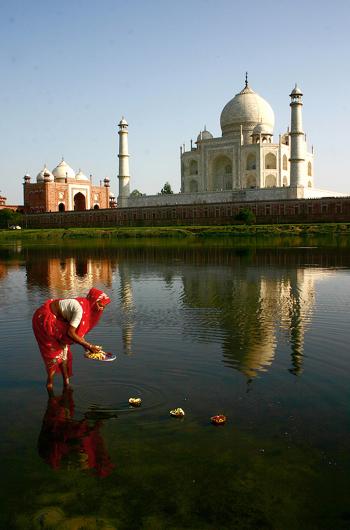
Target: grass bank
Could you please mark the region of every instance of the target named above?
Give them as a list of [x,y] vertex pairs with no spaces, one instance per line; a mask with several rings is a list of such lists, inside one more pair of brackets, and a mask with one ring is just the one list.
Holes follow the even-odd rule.
[[64,229],[56,228],[44,229],[0,230],[0,241],[22,240],[33,241],[45,240],[98,239],[109,239],[113,240],[120,239],[155,238],[199,238],[222,237],[251,237],[278,236],[339,235],[350,235],[350,223],[326,223],[322,224],[291,224],[269,225],[238,225],[216,226],[188,226],[154,227],[115,227],[93,228],[72,228]]

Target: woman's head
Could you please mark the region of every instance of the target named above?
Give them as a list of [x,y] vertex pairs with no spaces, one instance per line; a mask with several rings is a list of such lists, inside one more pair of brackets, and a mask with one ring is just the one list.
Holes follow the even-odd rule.
[[102,311],[105,307],[107,305],[111,302],[110,298],[102,291],[98,289],[94,288],[91,288],[87,296],[86,297],[87,299],[90,303],[92,307],[98,311]]

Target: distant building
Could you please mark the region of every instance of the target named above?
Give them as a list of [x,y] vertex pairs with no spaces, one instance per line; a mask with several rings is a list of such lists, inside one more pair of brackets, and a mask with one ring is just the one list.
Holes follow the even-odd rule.
[[10,205],[6,204],[7,198],[1,195],[0,196],[0,210],[7,209],[15,211],[19,211],[19,212],[23,211],[23,206],[19,205]]
[[308,150],[306,138],[302,123],[302,92],[296,84],[290,94],[291,124],[287,131],[280,135],[276,143],[273,138],[274,128],[274,113],[268,102],[251,89],[246,76],[245,87],[231,99],[223,108],[220,119],[222,136],[216,138],[205,128],[199,134],[195,143],[191,142],[190,149],[186,150],[184,144],[180,149],[181,171],[181,190],[179,194],[133,197],[129,193],[130,177],[128,168],[127,131],[128,125],[124,119],[120,122],[119,187],[118,205],[131,207],[230,202],[234,201],[262,201],[345,196],[341,193],[315,188],[314,183],[314,149]]
[[119,123],[119,171],[118,175],[119,187],[117,202],[110,190],[110,178],[104,178],[104,185],[94,186],[91,180],[80,170],[76,173],[63,159],[51,173],[46,166],[37,174],[36,183],[32,183],[29,175],[24,175],[24,208],[27,213],[92,210],[119,207],[148,207],[203,204],[236,203],[259,201],[278,201],[346,196],[345,194],[316,188],[314,184],[314,151],[308,149],[306,135],[303,129],[302,119],[303,93],[296,84],[290,94],[291,124],[287,131],[279,135],[278,141],[274,142],[274,113],[268,102],[251,89],[246,76],[245,85],[223,108],[220,119],[222,135],[215,138],[205,127],[199,134],[195,143],[191,140],[190,150],[186,150],[184,144],[180,149],[181,175],[181,191],[177,194],[142,195],[138,196],[130,195],[130,181],[128,139],[128,123],[123,116]]
[[114,195],[110,193],[110,180],[106,177],[103,185],[98,186],[92,185],[92,178],[87,177],[80,169],[77,173],[63,159],[51,172],[46,166],[38,173],[35,183],[31,183],[31,178],[27,173],[24,177],[24,209],[26,213],[69,211],[73,210],[78,211],[114,207],[115,203]]

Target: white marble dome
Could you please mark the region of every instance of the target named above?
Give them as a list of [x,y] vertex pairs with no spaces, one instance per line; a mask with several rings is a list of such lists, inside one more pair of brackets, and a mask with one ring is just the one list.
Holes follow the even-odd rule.
[[274,125],[274,113],[269,103],[256,93],[247,85],[244,89],[236,95],[233,99],[228,102],[221,113],[220,121],[223,137],[227,134],[236,133],[240,133],[240,126],[242,125],[244,129],[249,129],[253,130],[256,125],[260,123],[264,124],[272,132]]
[[75,173],[73,169],[66,163],[64,159],[62,159],[62,161],[53,169],[52,173],[54,177],[55,181],[61,182],[63,181],[64,182],[66,177],[70,179],[75,179]]
[[263,123],[260,123],[254,127],[253,131],[253,135],[264,134],[268,135],[272,135],[273,133],[273,132],[272,128],[267,125]]
[[212,139],[213,137],[213,135],[208,131],[207,131],[205,127],[204,130],[199,133],[197,137],[197,142],[204,140]]
[[53,175],[47,167],[46,164],[45,164],[43,169],[39,172],[36,178],[37,183],[45,182],[44,181],[44,173],[46,177],[46,181],[52,181],[54,180],[54,176]]
[[80,168],[78,172],[78,174],[77,172],[75,176],[76,180],[80,180],[81,182],[81,180],[88,181],[90,180],[89,177],[84,174]]

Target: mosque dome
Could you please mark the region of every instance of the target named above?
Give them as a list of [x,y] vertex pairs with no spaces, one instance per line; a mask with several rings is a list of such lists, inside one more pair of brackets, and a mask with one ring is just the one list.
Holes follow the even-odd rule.
[[75,173],[73,169],[66,163],[64,159],[62,159],[62,161],[53,169],[52,173],[56,182],[65,181],[66,177],[70,179],[75,179]]
[[244,130],[250,129],[252,131],[255,126],[260,123],[272,132],[274,125],[274,113],[269,103],[251,89],[246,81],[246,86],[231,100],[226,105],[221,113],[220,122],[223,136],[232,133],[239,133],[241,124]]
[[79,181],[83,180],[88,181],[90,180],[89,177],[84,174],[80,168],[78,172],[78,174],[77,172],[75,176],[76,180],[81,180]]
[[36,178],[38,184],[39,183],[46,181],[52,181],[54,180],[54,176],[53,175],[47,167],[46,164],[45,164],[43,169],[39,172]]
[[259,123],[254,127],[253,131],[253,135],[264,134],[268,135],[272,135],[273,133],[272,128],[267,125],[263,123]]
[[197,142],[204,140],[212,139],[213,137],[213,136],[210,132],[206,130],[206,127],[204,127],[204,130],[199,133],[197,137]]

